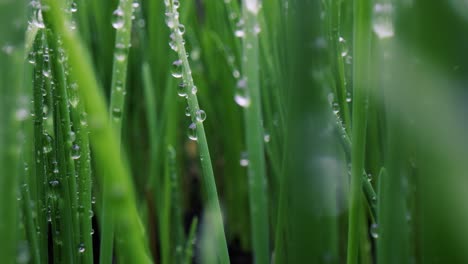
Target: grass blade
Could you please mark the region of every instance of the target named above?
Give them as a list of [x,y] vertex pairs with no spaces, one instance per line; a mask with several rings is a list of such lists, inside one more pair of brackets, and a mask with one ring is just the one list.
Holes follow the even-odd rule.
[[261,103],[259,67],[259,44],[258,40],[259,28],[259,24],[257,16],[260,9],[260,2],[257,0],[243,0],[243,18],[245,23],[243,43],[243,63],[242,65],[243,77],[246,82],[245,87],[239,87],[239,89],[246,89],[245,99],[249,101],[249,105],[244,105],[245,124],[247,147],[249,159],[248,173],[249,181],[249,192],[250,208],[252,228],[252,238],[255,263],[269,263],[269,231],[268,202],[265,163],[264,140],[264,133],[261,120],[262,120]]
[[[175,62],[176,66],[181,66],[182,72],[173,73],[174,77],[183,78],[183,85],[180,86],[183,90],[179,93],[187,98],[188,106],[193,122],[189,128],[190,137],[198,141],[201,164],[203,172],[204,190],[206,193],[208,207],[215,216],[212,219],[215,230],[220,233],[216,237],[220,244],[219,249],[218,256],[221,263],[230,263],[221,210],[218,197],[209,150],[204,127],[202,123],[204,119],[204,112],[199,108],[198,99],[196,95],[196,89],[192,76],[190,66],[188,61],[183,38],[184,26],[179,21],[179,14],[177,10],[179,3],[177,0],[165,0],[167,10],[166,14],[167,18],[166,22],[171,30],[171,45],[178,54],[179,60]],[[196,135],[193,134],[195,131]]]
[[[111,97],[109,113],[110,113],[110,119],[115,130],[117,137],[120,142],[122,130],[122,119],[124,112],[124,106],[126,90],[127,77],[128,54],[131,38],[133,9],[132,7],[133,1],[125,0],[121,0],[116,10],[114,11],[112,24],[116,32],[116,36],[114,50],[114,55],[112,76]],[[113,216],[112,206],[108,206],[109,201],[103,198],[103,209],[101,222],[101,226],[103,230],[101,239],[100,260],[100,264],[112,263],[112,259],[114,234],[114,230],[113,221],[109,221]],[[106,197],[109,191],[107,186],[103,184],[103,196]]]

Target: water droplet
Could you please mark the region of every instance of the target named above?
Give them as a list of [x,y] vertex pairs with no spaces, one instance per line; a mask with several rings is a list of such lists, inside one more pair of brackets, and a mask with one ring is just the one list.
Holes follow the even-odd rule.
[[193,87],[192,85],[191,93],[195,95],[195,93],[196,95],[198,90],[197,87],[195,85]]
[[239,38],[244,38],[245,36],[245,31],[241,29],[239,29],[235,31],[235,36]]
[[248,0],[244,1],[247,12],[248,11],[254,14],[258,14],[259,11],[261,6],[259,2],[259,0]]
[[49,180],[49,185],[52,187],[56,187],[61,183],[57,180],[51,180],[50,182]]
[[28,62],[33,65],[36,63],[36,59],[35,54],[36,56],[35,52],[30,52],[28,55]]
[[242,152],[241,154],[240,161],[240,165],[243,167],[247,167],[249,164],[248,153],[246,152]]
[[78,247],[78,253],[82,254],[83,253],[84,253],[86,249],[85,250],[85,245],[82,243],[80,243]]
[[188,136],[190,140],[196,141],[198,139],[197,136],[196,129],[196,125],[195,123],[191,123],[188,128]]
[[122,110],[119,108],[113,108],[112,112],[112,116],[114,121],[119,121],[121,118],[122,114]]
[[[42,70],[44,71],[42,72],[44,77],[49,78],[51,77],[51,71],[48,69],[44,69],[46,70]],[[44,58],[45,60],[45,55]]]
[[350,92],[347,92],[346,97],[346,102],[350,103],[352,101],[352,97]]
[[82,112],[80,115],[80,124],[83,126],[87,126],[87,114],[86,112]]
[[378,3],[374,5],[373,14],[373,20],[372,25],[374,33],[381,39],[389,38],[394,36],[394,30],[392,18],[393,14],[393,7],[391,3]]
[[370,233],[373,238],[376,239],[379,237],[378,230],[378,225],[375,223],[373,223],[370,228]]
[[119,29],[123,28],[124,24],[124,14],[123,10],[119,7],[113,12],[112,19],[112,25],[115,29]]
[[187,106],[185,110],[185,114],[187,117],[191,116],[190,110],[191,109]]
[[75,94],[70,94],[69,101],[70,106],[74,108],[76,108],[78,106],[79,102],[79,97]]
[[246,108],[244,107],[249,107],[251,102],[249,97],[241,94],[239,93],[237,93],[234,98],[235,102],[240,106]]
[[172,66],[172,76],[176,78],[181,78],[182,76],[181,67],[183,63],[182,60],[177,60],[173,62]]
[[173,5],[174,9],[178,9],[180,5],[180,2],[178,0],[174,0],[173,3]]
[[332,105],[333,111],[334,114],[338,114],[340,110],[340,107],[338,103],[336,102],[335,101]]
[[74,131],[70,131],[69,135],[71,143],[72,141],[73,143],[76,139],[76,133]]
[[234,98],[236,103],[240,106],[242,107],[246,107],[250,106],[251,100],[250,102],[250,98],[247,93],[247,80],[246,78],[242,78],[238,80],[237,85],[236,93]]
[[183,24],[179,24],[178,29],[178,30],[180,34],[184,34],[185,32],[185,26]]
[[241,76],[240,75],[239,69],[238,71],[237,69],[233,71],[233,77],[237,79]]
[[70,6],[70,12],[73,13],[77,12],[78,8],[78,6],[76,2],[72,2]]
[[72,159],[76,160],[80,158],[81,154],[80,151],[80,147],[76,144],[75,143],[72,147],[71,151],[71,155]]
[[124,44],[120,43],[117,43],[115,47],[114,54],[115,57],[117,61],[122,62],[126,60],[127,56],[127,50]]
[[205,111],[201,110],[197,110],[196,113],[196,118],[197,122],[201,122],[200,123],[205,121],[206,119],[206,115]]
[[266,133],[264,135],[264,141],[265,143],[269,143],[271,139],[271,138],[270,134]]
[[42,152],[45,154],[50,153],[52,150],[52,137],[48,134],[44,134],[44,144],[42,148]]
[[181,82],[178,87],[177,92],[179,96],[183,97],[187,97],[186,84],[183,82]]

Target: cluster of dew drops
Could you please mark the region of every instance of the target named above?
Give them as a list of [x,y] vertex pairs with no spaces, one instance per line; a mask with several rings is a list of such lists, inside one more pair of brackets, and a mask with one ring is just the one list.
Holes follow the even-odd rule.
[[[166,24],[171,30],[169,46],[173,50],[178,53],[179,49],[177,41],[181,41],[181,45],[185,45],[184,41],[182,37],[185,32],[185,26],[179,22],[179,16],[178,9],[180,4],[178,0],[173,0],[172,4],[172,8],[170,8],[170,4],[168,0],[164,1],[168,8],[168,12],[166,12]],[[184,75],[183,70],[186,66],[188,74],[187,78],[191,79],[190,75],[191,75],[190,69],[185,65],[183,59],[177,59],[172,64],[172,76],[177,79],[182,79],[177,89],[177,93],[180,97],[188,99],[191,96],[196,96],[198,89],[192,82],[187,82],[183,80]],[[198,140],[196,129],[197,129],[197,123],[203,123],[206,119],[206,114],[204,110],[196,108],[193,114],[190,106],[187,106],[185,110],[185,115],[188,117],[192,117],[192,122],[188,128],[188,138],[194,141]]]

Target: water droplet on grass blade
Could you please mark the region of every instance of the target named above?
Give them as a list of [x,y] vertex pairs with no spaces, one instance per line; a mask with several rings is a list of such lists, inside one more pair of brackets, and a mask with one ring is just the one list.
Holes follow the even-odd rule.
[[181,78],[182,76],[181,67],[183,63],[182,60],[177,60],[173,62],[172,67],[172,76],[176,78]]
[[370,233],[373,238],[376,239],[379,237],[378,230],[378,225],[374,223],[373,223],[370,228]]
[[187,97],[186,84],[183,82],[181,82],[178,87],[177,92],[179,96],[183,97]]
[[84,253],[86,249],[84,244],[82,243],[80,243],[78,247],[78,253],[80,253],[80,254]]
[[243,167],[247,167],[249,164],[248,153],[246,152],[242,152],[241,154],[240,161],[240,165]]
[[205,121],[206,117],[206,113],[202,110],[197,110],[196,113],[196,118],[197,122],[201,122],[200,123],[204,121]]
[[196,141],[198,139],[197,136],[196,129],[196,125],[195,123],[191,123],[188,128],[188,136],[190,140]]
[[51,180],[50,182],[49,180],[49,185],[52,187],[56,187],[61,183],[57,180]]
[[76,2],[72,2],[70,6],[70,12],[72,13],[77,12],[78,8],[78,6]]
[[114,121],[119,121],[121,118],[122,114],[122,110],[119,108],[113,108],[112,112],[112,116]]
[[80,147],[76,144],[75,143],[72,147],[71,151],[71,155],[72,159],[76,160],[80,158],[81,154],[80,151]]
[[112,19],[112,25],[115,29],[119,29],[123,28],[124,24],[124,14],[123,10],[119,7],[113,12]]
[[245,3],[246,10],[254,14],[258,14],[258,13],[260,9],[260,5],[259,0],[247,0],[243,3]]

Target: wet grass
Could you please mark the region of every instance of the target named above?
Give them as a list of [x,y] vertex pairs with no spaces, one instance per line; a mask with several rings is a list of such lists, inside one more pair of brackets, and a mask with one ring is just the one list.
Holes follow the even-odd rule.
[[0,255],[4,263],[271,263],[466,263],[468,238],[465,233],[468,210],[465,203],[467,182],[466,97],[468,14],[463,3],[431,0],[397,1],[338,0],[240,1],[130,0],[108,1],[0,0],[0,171]]

